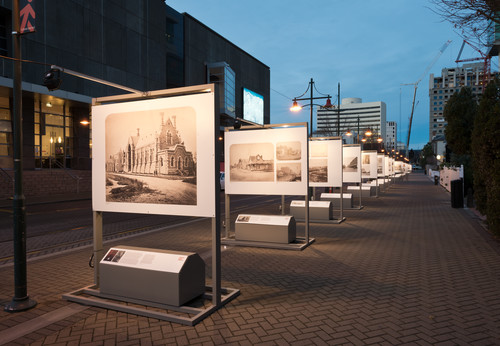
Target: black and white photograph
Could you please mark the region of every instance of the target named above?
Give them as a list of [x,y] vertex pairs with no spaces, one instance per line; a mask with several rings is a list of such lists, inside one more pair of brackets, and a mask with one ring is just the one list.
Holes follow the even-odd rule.
[[378,175],[383,174],[383,156],[378,155],[377,158],[377,173]]
[[286,163],[278,163],[277,166],[276,177],[278,182],[301,182],[301,162],[294,163],[296,162],[288,162]]
[[346,172],[357,172],[358,170],[358,157],[348,156],[344,156],[343,159],[343,171]]
[[105,120],[106,166],[106,202],[124,202],[158,204],[197,205],[196,128],[196,115],[191,107],[178,108],[149,111],[110,114]]
[[370,165],[370,155],[365,153],[363,153],[362,156],[362,165]]
[[367,177],[369,177],[371,173],[370,170],[370,155],[365,153],[363,153],[362,156],[362,163],[361,167],[362,171],[362,176]]
[[276,156],[277,160],[283,160],[287,161],[292,160],[300,160],[301,158],[301,142],[298,141],[294,142],[285,142],[277,143],[276,148]]
[[250,220],[250,216],[248,215],[239,215],[236,221],[241,222],[249,222]]
[[313,158],[309,160],[309,179],[310,183],[313,182],[325,182],[325,184],[328,180],[328,159],[326,158]]
[[230,146],[230,180],[234,182],[274,182],[274,145],[271,143],[249,143],[247,144],[234,144]]

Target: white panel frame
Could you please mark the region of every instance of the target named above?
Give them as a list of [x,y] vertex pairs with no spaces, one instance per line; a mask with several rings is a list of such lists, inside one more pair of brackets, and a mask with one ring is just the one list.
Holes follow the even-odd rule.
[[[328,174],[327,175],[327,182],[312,182],[309,178],[309,186],[314,187],[338,187],[342,186],[342,137],[321,138],[317,138],[313,138],[309,140],[309,170],[311,170],[311,161],[317,158],[320,159],[327,159]],[[324,156],[315,150],[315,146],[324,146],[326,147],[326,155]]]
[[[224,135],[225,153],[225,192],[229,195],[235,194],[258,195],[307,195],[308,167],[307,155],[308,151],[307,132],[307,127],[302,126],[300,127],[290,127],[272,128],[232,131],[226,131]],[[266,181],[235,181],[231,179],[231,146],[236,145],[248,145],[248,148],[252,149],[251,145],[265,144],[263,143],[272,145],[273,152],[272,159],[274,163],[272,180]],[[288,164],[300,164],[301,180],[293,182],[285,182],[277,180],[277,168],[278,164]],[[298,142],[301,152],[300,159],[292,160],[278,160],[276,151],[278,143],[286,143],[289,142]],[[271,157],[263,158],[271,160]],[[258,150],[256,152],[251,154],[258,154]]]
[[358,143],[353,145],[343,145],[343,164],[349,158],[357,158],[357,167],[356,171],[352,172],[347,172],[343,170],[343,183],[361,183],[361,147]]
[[[93,146],[92,150],[93,160],[92,178],[93,182],[93,210],[98,211],[175,215],[209,217],[215,217],[215,205],[213,196],[215,195],[215,173],[213,169],[214,161],[214,146],[206,143],[214,143],[215,137],[213,129],[214,125],[214,92],[135,101],[96,105],[92,107],[93,135]],[[106,153],[105,149],[106,137],[105,121],[108,116],[115,114],[130,114],[134,112],[149,112],[153,113],[162,112],[166,114],[174,110],[188,109],[194,110],[196,121],[196,162],[197,166],[196,205],[164,204],[117,202],[106,202]]]

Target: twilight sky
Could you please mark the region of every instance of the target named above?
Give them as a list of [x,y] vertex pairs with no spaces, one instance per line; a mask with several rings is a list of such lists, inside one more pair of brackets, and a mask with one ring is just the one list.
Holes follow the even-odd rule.
[[[310,113],[308,106],[298,113],[290,113],[291,99],[304,93],[311,78],[315,80],[315,95],[331,94],[336,104],[338,83],[341,85],[340,98],[359,97],[364,102],[384,101],[387,106],[387,121],[398,121],[398,140],[406,143],[414,86],[401,84],[415,83],[422,78],[418,85],[415,109],[410,140],[410,148],[419,149],[428,142],[429,106],[429,73],[441,76],[441,68],[457,66],[455,61],[463,41],[450,24],[431,11],[432,4],[427,0],[321,0],[299,1],[258,0],[248,1],[222,0],[166,0],[167,4],[179,12],[185,11],[271,68],[271,123],[308,122]],[[427,74],[423,75],[448,39],[452,41]],[[461,59],[480,57],[478,53],[466,45],[462,54]],[[498,70],[498,59],[492,59],[492,70]]]

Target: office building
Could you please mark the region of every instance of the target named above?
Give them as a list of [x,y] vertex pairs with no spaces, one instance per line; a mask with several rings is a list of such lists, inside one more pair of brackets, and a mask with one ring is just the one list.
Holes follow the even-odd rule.
[[[61,73],[62,84],[58,90],[50,91],[41,84],[45,73],[54,65],[141,91],[148,91],[210,83],[216,86],[216,107],[222,125],[232,125],[235,117],[243,117],[243,90],[249,90],[262,97],[262,123],[270,123],[270,71],[269,67],[188,14],[175,11],[162,0],[119,0],[98,2],[53,0],[34,2],[36,32],[21,35],[22,59],[33,62],[23,62],[23,169],[36,173],[48,169],[64,168],[74,170],[75,175],[91,170],[91,151],[92,139],[91,104],[93,98],[128,93],[122,90],[66,74]],[[13,160],[12,111],[13,61],[3,57],[0,72],[0,190],[11,191],[12,183],[8,180],[12,176]],[[13,57],[11,2],[2,1],[0,7],[0,54],[6,57]]]
[[317,112],[317,135],[323,135],[334,136],[341,135],[349,131],[357,133],[359,127],[359,133],[361,137],[366,130],[370,129],[373,134],[373,138],[380,136],[383,140],[386,136],[386,104],[380,101],[363,103],[361,98],[343,98],[339,108],[328,109],[321,106]]

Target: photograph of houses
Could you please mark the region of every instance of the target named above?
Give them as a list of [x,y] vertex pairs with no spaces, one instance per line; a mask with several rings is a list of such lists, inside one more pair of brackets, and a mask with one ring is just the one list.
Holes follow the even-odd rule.
[[230,160],[230,180],[234,182],[241,182],[245,181],[250,182],[274,182],[274,145],[271,143],[249,143],[247,144],[235,144],[231,145],[229,154]]
[[301,158],[301,142],[297,141],[295,142],[277,143],[276,148],[276,156],[277,160],[300,160]]
[[105,123],[106,181],[105,194],[106,202],[124,202],[158,204],[197,205],[196,124],[196,115],[192,107],[183,107],[153,111],[144,111],[125,113],[114,113],[106,117]]

